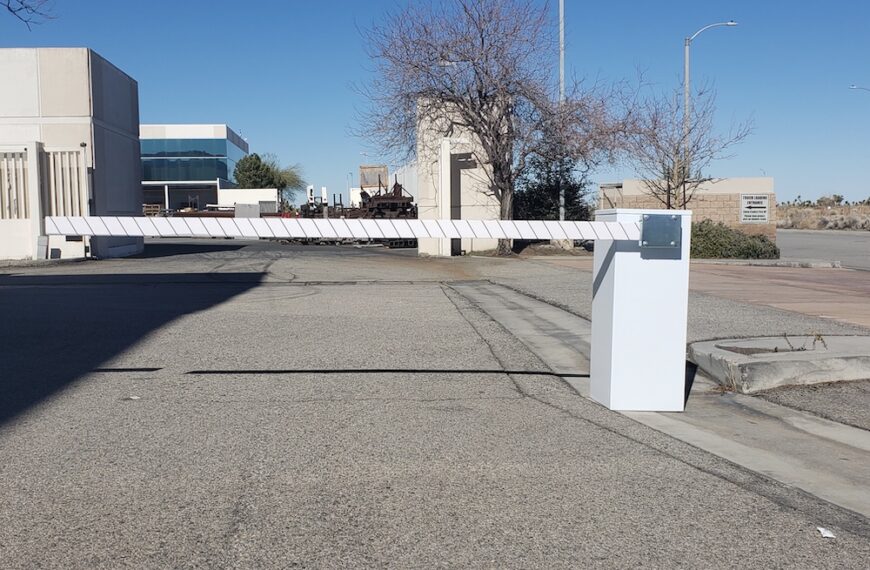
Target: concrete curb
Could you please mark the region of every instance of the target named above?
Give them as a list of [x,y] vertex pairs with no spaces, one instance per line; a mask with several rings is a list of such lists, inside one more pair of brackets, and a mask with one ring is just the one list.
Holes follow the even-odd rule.
[[822,342],[811,336],[787,337],[783,336],[697,342],[688,347],[688,359],[698,365],[701,370],[726,388],[749,394],[784,386],[870,379],[870,336],[825,336]]
[[690,261],[693,263],[716,265],[747,266],[786,267],[791,268],[842,268],[841,261],[805,260],[771,260],[749,259],[745,260],[737,259],[693,259]]

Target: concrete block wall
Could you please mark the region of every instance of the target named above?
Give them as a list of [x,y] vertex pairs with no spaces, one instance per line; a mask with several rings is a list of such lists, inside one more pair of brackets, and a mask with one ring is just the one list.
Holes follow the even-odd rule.
[[[776,236],[776,202],[772,178],[731,178],[704,185],[696,191],[687,208],[693,212],[693,222],[708,220],[721,223],[750,235],[764,235],[775,241]],[[599,194],[599,209],[623,208],[640,209],[664,209],[664,205],[655,197],[648,194],[641,180],[626,180],[620,185],[602,185]],[[765,223],[741,223],[741,194],[768,195],[769,221]]]

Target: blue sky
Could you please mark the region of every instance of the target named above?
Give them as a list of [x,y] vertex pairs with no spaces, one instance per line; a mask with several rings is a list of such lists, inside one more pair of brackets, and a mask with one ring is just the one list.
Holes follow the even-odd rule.
[[[355,174],[361,161],[378,162],[368,143],[349,134],[361,102],[351,86],[368,78],[371,68],[358,29],[376,21],[386,10],[404,4],[399,0],[334,1],[278,0],[54,0],[55,19],[29,30],[6,14],[0,15],[0,47],[51,46],[89,46],[139,81],[141,122],[164,123],[225,122],[248,139],[254,152],[275,152],[284,163],[301,163],[309,182],[336,192],[347,187],[349,171]],[[566,0],[566,67],[569,75],[610,80],[633,79],[640,68],[648,81],[663,90],[679,87],[682,76],[682,38],[710,22],[735,19],[739,27],[708,30],[692,46],[692,82],[712,82],[718,91],[718,123],[725,129],[734,121],[753,119],[755,132],[731,159],[715,163],[709,173],[716,176],[774,176],[779,200],[839,193],[852,200],[870,197],[870,92],[847,89],[852,82],[870,88],[870,2],[851,0],[808,1],[612,0],[605,2]],[[594,174],[597,183],[633,176],[629,168],[608,168]],[[550,6],[556,26],[558,1],[552,0]]]

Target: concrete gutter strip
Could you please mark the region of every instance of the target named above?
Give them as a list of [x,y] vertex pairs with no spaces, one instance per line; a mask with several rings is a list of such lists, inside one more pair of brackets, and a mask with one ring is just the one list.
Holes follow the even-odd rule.
[[812,345],[813,337],[767,337],[751,339],[708,341],[690,344],[687,357],[709,376],[724,386],[748,394],[784,386],[823,383],[828,382],[862,380],[870,378],[870,337],[860,336],[826,336],[823,343],[818,340]]

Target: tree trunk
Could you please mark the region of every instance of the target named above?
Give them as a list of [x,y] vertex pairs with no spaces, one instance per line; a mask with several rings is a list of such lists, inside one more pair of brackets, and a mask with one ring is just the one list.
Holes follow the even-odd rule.
[[[513,188],[512,184],[504,179],[504,176],[496,176],[496,182],[499,186],[501,198],[500,205],[500,220],[509,220],[513,218]],[[512,245],[510,239],[499,239],[496,254],[500,256],[508,256],[512,254]]]

